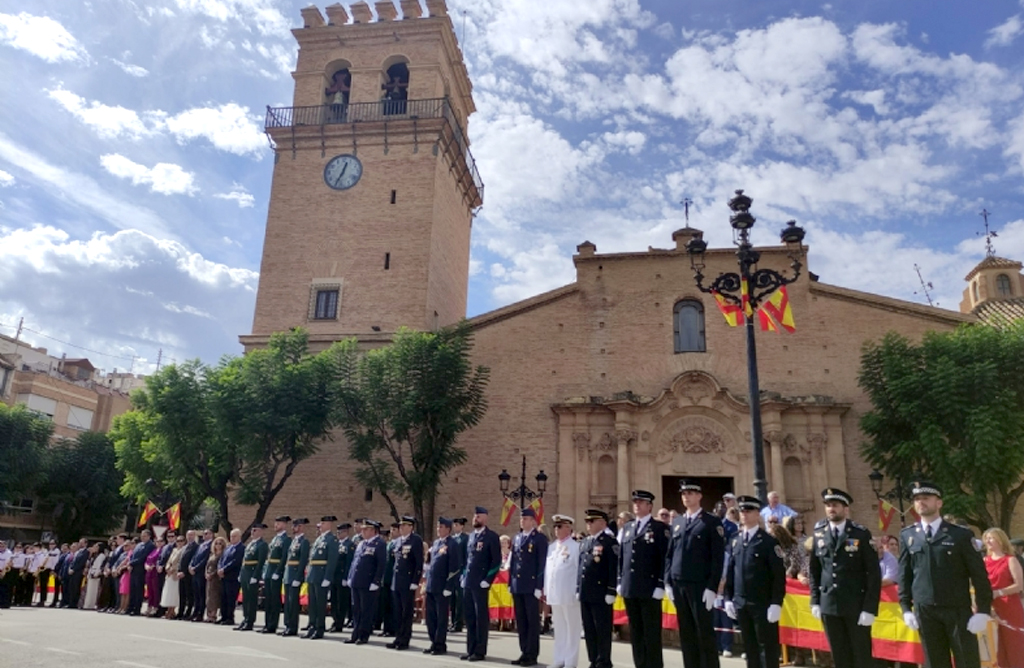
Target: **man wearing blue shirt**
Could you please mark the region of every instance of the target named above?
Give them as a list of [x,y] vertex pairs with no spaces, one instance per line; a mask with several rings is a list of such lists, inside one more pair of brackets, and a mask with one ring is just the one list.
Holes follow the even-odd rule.
[[207,582],[205,578],[205,570],[209,559],[214,536],[212,530],[206,529],[203,533],[203,538],[188,566],[188,570],[191,576],[195,602],[191,622],[202,622],[206,609]]
[[773,521],[780,524],[784,518],[799,515],[796,511],[781,502],[779,493],[775,491],[768,492],[768,504],[760,512],[763,519],[766,524]]

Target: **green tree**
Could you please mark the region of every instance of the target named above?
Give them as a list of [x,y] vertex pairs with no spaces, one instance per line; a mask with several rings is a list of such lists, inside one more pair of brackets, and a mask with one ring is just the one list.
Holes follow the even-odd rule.
[[83,535],[101,535],[117,527],[125,515],[126,503],[120,492],[124,477],[115,467],[115,452],[112,442],[106,434],[95,432],[84,432],[75,439],[64,439],[49,449],[45,471],[46,480],[36,489],[40,507],[48,509],[52,516],[56,532],[63,540],[76,539]]
[[450,470],[466,461],[467,452],[456,443],[461,433],[479,423],[487,408],[485,392],[490,370],[471,363],[472,333],[469,324],[464,321],[456,326],[431,333],[400,329],[390,345],[363,353],[359,351],[355,340],[341,341],[328,350],[334,361],[338,385],[337,396],[338,421],[348,441],[352,458],[361,464],[356,476],[361,483],[379,492],[387,499],[396,518],[398,513],[392,497],[406,498],[411,504],[418,523],[426,535],[431,535],[435,517],[435,500],[443,478]]
[[0,508],[11,502],[30,497],[35,493],[37,487],[45,478],[44,464],[50,439],[53,432],[52,422],[36,415],[22,406],[10,407],[0,402]]
[[944,489],[944,513],[949,513],[980,529],[1000,527],[1007,531],[1016,505],[1024,488],[1024,320],[999,328],[983,325],[965,325],[952,332],[929,332],[918,345],[892,332],[880,342],[866,344],[862,353],[859,381],[874,407],[861,418],[861,427],[868,439],[861,447],[866,460],[889,475],[909,481],[917,474],[933,480]]

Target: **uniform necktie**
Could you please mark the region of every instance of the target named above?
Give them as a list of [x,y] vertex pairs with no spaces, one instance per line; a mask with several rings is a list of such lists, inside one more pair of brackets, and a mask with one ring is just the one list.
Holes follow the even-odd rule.
[[926,538],[930,541],[933,535],[932,528],[932,527],[929,523],[926,528]]
[[832,533],[833,543],[834,545],[838,545],[839,541],[839,531],[838,527],[833,527]]

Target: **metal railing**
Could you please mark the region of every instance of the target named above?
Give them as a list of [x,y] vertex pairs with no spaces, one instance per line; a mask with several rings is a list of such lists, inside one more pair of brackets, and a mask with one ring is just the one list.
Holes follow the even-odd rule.
[[468,170],[481,199],[484,187],[474,159],[470,151],[467,138],[453,111],[448,97],[416,100],[383,100],[372,102],[292,107],[267,107],[265,130],[311,126],[315,127],[356,123],[382,123],[444,118],[447,122],[466,162]]

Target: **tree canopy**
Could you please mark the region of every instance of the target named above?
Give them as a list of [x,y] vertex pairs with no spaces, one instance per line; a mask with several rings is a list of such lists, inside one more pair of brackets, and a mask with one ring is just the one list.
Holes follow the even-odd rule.
[[918,345],[892,332],[879,342],[866,344],[862,353],[859,381],[874,407],[861,418],[861,426],[868,439],[861,447],[866,460],[890,476],[909,481],[918,474],[938,483],[944,490],[944,511],[980,529],[999,527],[1008,530],[1015,506],[1024,488],[1024,320],[1000,328],[968,324],[952,332],[929,332]]
[[48,446],[53,430],[52,422],[36,415],[23,406],[10,407],[0,402],[0,502],[9,503],[16,503],[23,498],[31,498],[37,487],[45,478],[45,464]]
[[64,540],[75,539],[84,535],[102,535],[116,528],[125,515],[126,503],[120,492],[124,476],[115,468],[115,450],[107,434],[95,432],[84,432],[75,439],[65,439],[53,445],[48,451],[45,480],[38,489],[39,508],[52,514],[55,532]]

